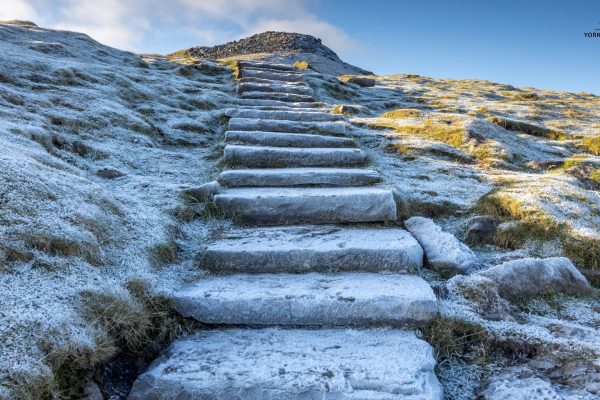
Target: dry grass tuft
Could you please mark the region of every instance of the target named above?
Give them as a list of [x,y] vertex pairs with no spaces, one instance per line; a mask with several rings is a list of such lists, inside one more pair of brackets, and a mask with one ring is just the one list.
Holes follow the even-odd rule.
[[380,115],[379,117],[382,118],[405,119],[403,118],[417,118],[421,116],[422,114],[420,110],[414,109],[397,109],[395,110],[389,111]]
[[562,132],[532,124],[496,116],[487,117],[487,121],[488,121],[504,128],[510,131],[515,131],[539,137],[544,137],[553,140],[566,140],[566,135]]
[[293,63],[293,67],[300,70],[306,70],[310,68],[308,61],[302,61],[298,60]]
[[600,155],[600,135],[596,135],[596,136],[587,137],[582,139],[582,147],[588,151],[595,155]]

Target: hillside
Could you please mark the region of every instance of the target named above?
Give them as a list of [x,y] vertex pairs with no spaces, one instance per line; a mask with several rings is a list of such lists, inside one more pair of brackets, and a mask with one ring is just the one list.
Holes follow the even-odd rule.
[[[176,312],[171,299],[181,286],[209,275],[202,267],[204,248],[215,238],[237,237],[238,228],[209,202],[203,203],[196,189],[233,165],[223,157],[223,134],[239,103],[236,87],[241,58],[269,65],[297,63],[304,86],[292,82],[283,87],[313,93],[319,110],[356,141],[387,188],[393,189],[398,222],[387,223],[412,232],[426,251],[425,267],[416,271],[435,291],[439,313],[431,324],[419,329],[419,335],[435,349],[438,378],[448,399],[531,397],[533,392],[550,398],[591,399],[600,397],[600,289],[600,98],[591,94],[521,88],[480,80],[450,80],[411,75],[376,76],[341,61],[334,52],[311,36],[269,32],[213,48],[195,47],[166,56],[133,54],[102,45],[83,34],[41,28],[30,22],[0,22],[0,165],[0,399],[73,398],[100,393],[105,398],[125,398],[135,378],[178,336],[205,326]],[[429,217],[442,229],[470,246],[482,275],[435,269],[433,255],[408,218],[416,216]],[[553,265],[575,265],[550,276],[519,272],[519,259],[556,257]],[[517,270],[503,283],[492,279],[494,265]],[[484,230],[473,229],[473,217],[487,216]],[[529,296],[512,296],[510,288],[527,292]],[[590,289],[577,270],[595,286]]]

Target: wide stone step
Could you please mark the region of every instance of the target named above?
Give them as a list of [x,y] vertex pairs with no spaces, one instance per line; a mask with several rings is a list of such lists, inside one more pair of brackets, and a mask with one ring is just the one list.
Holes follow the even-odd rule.
[[331,326],[388,326],[425,325],[433,321],[437,313],[437,300],[429,284],[417,275],[358,273],[346,273],[333,275],[311,274],[271,274],[251,275],[245,274],[205,278],[176,292],[172,297],[176,310],[186,317],[190,317],[207,324],[264,325]]
[[240,84],[250,83],[251,84],[259,84],[280,85],[282,84],[294,86],[310,87],[306,82],[302,80],[298,81],[283,81],[279,80],[267,79],[255,77],[244,77],[239,79],[237,83]]
[[204,251],[201,262],[201,267],[217,273],[294,273],[317,272],[346,272],[350,271],[375,272],[389,271],[394,272],[414,273],[422,268],[424,259],[422,248],[410,233],[400,228],[368,228],[329,226],[306,226],[235,229],[219,235]]
[[243,98],[250,99],[259,99],[274,100],[286,102],[304,102],[309,103],[315,101],[313,97],[311,96],[301,94],[285,92],[274,92],[254,91],[249,92],[244,92],[239,95]]
[[276,100],[262,99],[249,99],[237,98],[236,103],[241,106],[256,107],[274,107],[297,108],[313,108],[326,109],[327,105],[321,102],[292,102]]
[[411,332],[393,329],[370,329],[366,330],[332,329],[313,330],[268,328],[270,329],[230,329],[199,332],[175,341],[134,383],[129,396],[129,400],[190,400],[195,399],[218,400],[284,400],[442,400],[442,390],[434,372],[435,360],[431,346]]
[[279,132],[302,133],[307,133],[330,134],[341,135],[345,134],[345,123],[341,121],[316,121],[312,122],[306,121],[295,121],[271,119],[239,118],[231,118],[229,121],[229,130],[236,131],[264,131]]
[[225,142],[230,143],[235,143],[279,147],[319,147],[324,148],[329,147],[333,148],[338,147],[355,147],[356,143],[352,139],[334,136],[329,136],[310,134],[275,132],[232,131],[228,131],[225,135]]
[[239,77],[242,79],[249,78],[253,78],[285,82],[302,82],[303,80],[302,74],[294,72],[288,72],[271,70],[243,68],[239,70]]
[[278,93],[282,92],[308,96],[313,96],[313,89],[306,85],[301,85],[278,83],[258,84],[260,83],[239,83],[236,91],[240,94],[255,92],[269,92]]
[[292,72],[299,72],[299,70],[292,66],[287,64],[275,63],[270,63],[258,61],[241,60],[237,62],[240,69],[250,68],[257,69],[265,69],[281,71]]
[[359,186],[366,186],[379,183],[381,179],[377,171],[369,169],[347,168],[263,168],[261,169],[236,169],[223,171],[218,178],[220,184],[227,187],[262,187],[305,186],[340,186],[344,187]]
[[348,167],[361,166],[365,164],[367,160],[367,155],[364,151],[354,148],[292,148],[259,146],[227,145],[224,150],[223,160],[229,164],[240,167],[255,167],[259,168],[278,167]]
[[272,120],[304,121],[308,122],[323,121],[339,121],[344,120],[342,116],[322,111],[304,111],[306,110],[296,111],[292,109],[288,110],[269,110],[240,108],[230,108],[225,111],[225,115],[231,118],[267,119]]
[[229,189],[214,195],[214,202],[218,210],[227,217],[234,218],[237,222],[258,225],[280,225],[304,223],[324,224],[330,223],[387,222],[396,220],[396,206],[391,189],[382,187],[367,187],[363,188],[241,188]]

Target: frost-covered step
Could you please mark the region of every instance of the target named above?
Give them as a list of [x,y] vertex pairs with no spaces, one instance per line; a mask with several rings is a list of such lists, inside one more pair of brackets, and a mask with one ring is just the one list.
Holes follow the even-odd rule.
[[306,82],[302,80],[296,81],[283,81],[279,80],[267,79],[255,77],[243,77],[236,83],[241,84],[247,83],[256,84],[275,84],[280,85],[282,84],[294,86],[311,87]]
[[323,148],[328,147],[355,147],[356,143],[351,139],[342,137],[295,133],[275,132],[234,131],[228,131],[225,135],[225,142],[230,143],[235,143],[279,147],[319,147]]
[[295,72],[287,72],[271,70],[257,69],[244,68],[239,70],[239,76],[241,79],[250,78],[279,81],[286,82],[299,82],[303,81],[302,74]]
[[215,195],[214,200],[216,206],[225,216],[233,218],[238,222],[259,225],[281,225],[303,223],[325,224],[332,223],[385,222],[396,220],[396,206],[391,189],[382,187],[359,188],[242,188],[228,189]]
[[257,69],[266,69],[282,71],[291,72],[299,72],[299,70],[294,67],[290,65],[277,63],[270,63],[266,62],[243,60],[237,61],[240,69],[250,68]]
[[265,187],[296,186],[340,186],[344,187],[359,186],[366,186],[379,183],[381,179],[377,171],[369,169],[347,168],[264,168],[260,169],[236,169],[223,171],[220,175],[218,179],[221,185],[228,187]]
[[311,96],[301,94],[285,92],[274,92],[254,91],[249,92],[243,92],[240,96],[247,99],[257,99],[274,100],[286,102],[303,102],[307,103],[315,101],[313,97]]
[[234,229],[221,235],[204,249],[201,266],[214,272],[237,273],[293,273],[316,272],[346,272],[351,271],[374,272],[389,271],[393,272],[414,273],[423,267],[423,250],[413,236],[405,230],[398,228],[346,227],[322,225],[320,226],[304,226]]
[[296,121],[269,119],[245,118],[231,118],[229,121],[229,130],[236,131],[262,131],[300,133],[316,133],[340,135],[345,134],[345,124],[341,121],[316,121],[312,122],[304,121]]
[[240,94],[255,92],[271,92],[278,93],[282,92],[286,93],[290,93],[307,96],[313,96],[313,90],[309,86],[305,85],[299,85],[283,83],[270,83],[266,84],[252,83],[239,83],[236,91]]
[[224,150],[223,160],[232,165],[240,167],[254,167],[258,168],[279,167],[346,167],[363,166],[367,160],[367,155],[364,151],[354,148],[293,148],[265,146],[257,146],[227,145]]
[[306,121],[310,122],[319,121],[339,121],[344,118],[340,115],[322,111],[313,111],[277,110],[266,110],[242,108],[230,108],[225,111],[225,115],[231,118],[239,118],[262,119],[277,120],[300,121]]
[[275,107],[298,108],[325,108],[327,104],[320,102],[292,102],[276,100],[262,99],[248,99],[238,98],[235,102],[241,106],[260,107]]
[[431,346],[411,332],[393,329],[325,329],[317,330],[268,328],[270,329],[230,329],[199,332],[175,341],[134,383],[129,396],[129,400],[190,400],[195,399],[218,400],[389,400],[442,400],[442,390],[434,372],[435,360]]
[[346,326],[386,326],[426,325],[434,319],[437,313],[436,298],[430,285],[420,277],[415,275],[360,273],[345,273],[333,275],[311,274],[272,274],[250,275],[246,274],[212,277],[205,278],[176,292],[172,297],[176,310],[186,317],[190,317],[208,324],[263,325]]

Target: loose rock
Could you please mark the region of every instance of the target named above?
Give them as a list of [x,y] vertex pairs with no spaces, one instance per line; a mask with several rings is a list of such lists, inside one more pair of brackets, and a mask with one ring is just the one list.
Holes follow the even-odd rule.
[[467,235],[467,241],[470,243],[492,243],[499,223],[497,219],[491,216],[478,216],[471,218],[468,224]]
[[213,181],[202,185],[196,188],[187,189],[183,191],[184,196],[196,201],[203,202],[211,198],[216,194],[222,190],[221,186],[217,181]]
[[476,256],[467,246],[462,243],[452,234],[445,232],[429,218],[419,217],[413,217],[405,221],[406,228],[413,234],[424,250],[426,258],[431,268],[442,271],[445,271],[457,274],[466,274],[474,271],[479,267],[480,263]]
[[591,289],[589,282],[576,268],[569,259],[562,257],[553,257],[544,259],[528,258],[510,261],[477,273],[489,278],[497,283],[499,292],[503,297],[515,300],[529,298],[545,292],[558,292],[572,294],[581,294],[588,293]]
[[113,169],[107,168],[103,168],[105,169],[98,170],[96,174],[100,177],[106,179],[114,179],[125,176],[126,174],[120,171]]

